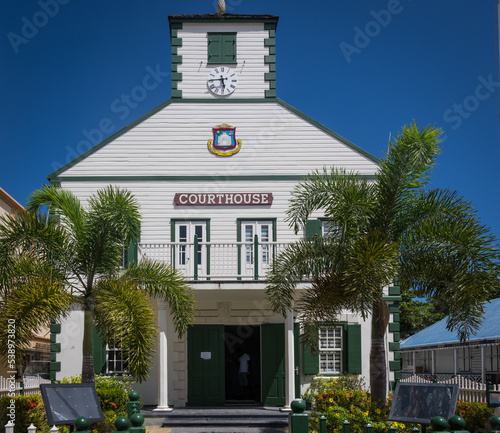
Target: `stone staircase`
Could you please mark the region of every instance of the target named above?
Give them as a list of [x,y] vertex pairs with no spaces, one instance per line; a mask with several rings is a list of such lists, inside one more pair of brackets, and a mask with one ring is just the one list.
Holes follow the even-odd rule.
[[253,406],[243,407],[239,405],[227,405],[223,407],[193,407],[173,409],[169,412],[162,413],[146,411],[140,411],[145,417],[145,426],[152,425],[161,426],[162,431],[174,433],[283,433],[288,431],[288,412],[273,407]]

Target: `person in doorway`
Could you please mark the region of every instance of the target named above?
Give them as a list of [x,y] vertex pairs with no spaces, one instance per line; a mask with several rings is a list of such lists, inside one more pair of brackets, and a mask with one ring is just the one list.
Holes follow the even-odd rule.
[[240,348],[238,351],[239,363],[239,369],[238,376],[240,388],[240,392],[241,398],[245,398],[245,397],[249,396],[249,384],[248,377],[249,373],[250,357],[247,353]]

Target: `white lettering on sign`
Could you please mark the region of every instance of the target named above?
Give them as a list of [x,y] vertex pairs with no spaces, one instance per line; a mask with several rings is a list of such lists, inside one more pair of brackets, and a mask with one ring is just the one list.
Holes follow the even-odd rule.
[[252,205],[272,205],[273,199],[273,193],[190,193],[176,193],[174,197],[174,203],[178,206],[220,206],[227,205],[231,206]]

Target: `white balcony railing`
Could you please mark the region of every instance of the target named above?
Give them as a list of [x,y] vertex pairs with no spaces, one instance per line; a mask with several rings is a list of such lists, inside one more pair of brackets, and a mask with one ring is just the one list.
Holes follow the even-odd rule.
[[272,242],[259,242],[257,235],[252,242],[236,242],[230,243],[198,242],[196,235],[193,242],[174,242],[158,244],[139,244],[139,260],[146,258],[152,260],[163,262],[180,271],[188,280],[203,281],[232,280],[264,280],[268,269],[277,253],[284,248],[287,244]]

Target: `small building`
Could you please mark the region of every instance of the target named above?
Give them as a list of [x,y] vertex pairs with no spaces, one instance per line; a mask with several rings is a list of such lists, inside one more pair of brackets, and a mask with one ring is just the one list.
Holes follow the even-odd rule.
[[[148,381],[136,387],[145,403],[166,410],[173,405],[221,405],[241,397],[235,375],[237,348],[242,345],[250,357],[250,396],[265,405],[286,406],[304,391],[315,375],[361,374],[369,383],[371,323],[347,310],[321,329],[322,350],[314,356],[300,345],[300,318],[292,309],[286,319],[272,312],[265,300],[266,272],[276,254],[287,244],[305,236],[322,233],[325,227],[319,213],[303,232],[295,234],[285,221],[291,192],[297,182],[315,170],[333,166],[373,178],[379,166],[376,158],[276,96],[276,33],[279,17],[267,15],[202,14],[170,16],[172,98],[49,176],[50,182],[72,191],[85,203],[93,192],[110,184],[130,190],[140,203],[142,218],[140,242],[129,249],[126,262],[147,258],[166,262],[184,274],[193,288],[197,307],[195,322],[183,338],[177,338],[165,302],[155,304],[159,326],[157,356]],[[76,310],[69,320],[61,322],[53,336],[53,377],[58,380],[81,372],[81,349],[83,314]],[[121,374],[125,370],[119,350],[109,347],[103,350],[95,346],[95,372]],[[399,373],[399,323],[390,323],[387,342],[389,381],[397,380]],[[385,299],[390,303],[392,321],[397,322],[399,294],[393,287]],[[309,72],[281,71],[298,75],[298,82],[314,86],[307,78]],[[151,75],[144,78],[145,87],[155,78]],[[296,291],[307,290],[307,283],[301,283]]]
[[[50,333],[48,327],[44,327],[37,332],[34,339],[30,341],[23,364],[23,369],[32,361],[44,361],[48,362],[50,359]],[[9,194],[4,189],[0,188],[0,217],[7,215],[14,215],[15,213],[24,211],[24,207]],[[4,356],[0,356],[0,377],[6,377],[11,375],[10,371],[12,370],[7,367],[7,360]]]
[[490,381],[495,384],[500,384],[500,297],[491,301],[485,305],[484,318],[477,333],[473,335],[465,342],[460,342],[457,333],[446,329],[447,317],[410,337],[401,343],[401,377],[405,378],[412,375],[422,376],[440,381],[452,376],[463,375],[473,380],[484,384]]

